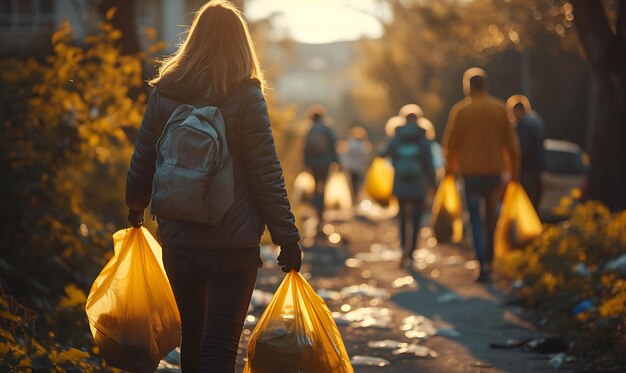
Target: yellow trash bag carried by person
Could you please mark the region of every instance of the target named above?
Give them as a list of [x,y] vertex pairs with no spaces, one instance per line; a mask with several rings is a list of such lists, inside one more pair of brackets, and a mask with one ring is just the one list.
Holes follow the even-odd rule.
[[119,230],[113,236],[115,253],[96,279],[93,284],[86,303],[86,312],[89,320],[90,328],[101,355],[110,366],[134,372],[154,372],[162,358],[180,344],[180,316],[171,288],[163,267],[161,247],[144,227]]
[[293,190],[290,195],[290,199],[293,204],[300,203],[308,200],[312,200],[315,190],[315,181],[313,176],[310,172],[304,171],[298,174],[294,181],[293,186]]
[[394,170],[390,162],[383,158],[377,156],[373,161],[366,174],[364,184],[365,192],[377,202],[383,206],[387,206],[391,200],[393,189]]
[[516,182],[511,182],[507,185],[500,213],[494,234],[494,258],[500,258],[510,251],[515,248],[522,248],[528,244],[543,232],[542,224],[531,202],[522,186]]
[[458,243],[462,240],[463,236],[462,205],[462,200],[459,192],[457,188],[454,176],[449,175],[444,178],[437,190],[433,200],[431,222],[435,238],[440,242],[449,242]]
[[251,336],[248,347],[247,360],[243,373],[307,372],[352,373],[353,369],[342,339],[330,311],[325,303],[298,272],[292,270],[282,282],[260,319]]
[[324,199],[324,204],[327,209],[350,210],[352,207],[352,195],[347,177],[344,172],[336,171],[331,174],[325,186]]

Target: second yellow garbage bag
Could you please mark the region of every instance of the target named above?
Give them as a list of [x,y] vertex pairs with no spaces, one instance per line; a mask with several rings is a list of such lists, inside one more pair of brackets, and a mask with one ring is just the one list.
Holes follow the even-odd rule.
[[446,176],[439,186],[433,200],[431,222],[435,238],[440,242],[449,242],[458,243],[463,239],[462,202],[460,194],[457,188],[454,176]]
[[96,279],[93,284],[86,303],[86,312],[89,320],[90,328],[101,355],[110,366],[134,372],[154,372],[162,358],[180,344],[180,316],[171,288],[163,267],[161,247],[144,227],[120,230],[113,235],[115,253]]
[[377,156],[373,161],[366,174],[364,184],[365,192],[377,202],[384,206],[388,205],[391,199],[393,190],[394,169],[390,162],[383,158]]
[[315,180],[313,176],[310,172],[304,171],[298,174],[294,181],[293,186],[293,190],[290,196],[290,200],[293,204],[302,203],[302,202],[312,200],[315,190]]
[[525,246],[541,234],[543,230],[541,222],[531,202],[522,186],[516,182],[510,182],[507,186],[504,197],[494,236],[494,258],[500,258],[514,248],[521,248]]
[[313,372],[352,373],[353,369],[341,337],[331,313],[326,304],[299,273],[291,271],[282,282],[260,319],[252,334],[248,347],[247,360],[243,373]]
[[327,209],[350,210],[352,207],[352,195],[347,177],[344,172],[338,171],[331,174],[325,186],[324,200],[324,204]]

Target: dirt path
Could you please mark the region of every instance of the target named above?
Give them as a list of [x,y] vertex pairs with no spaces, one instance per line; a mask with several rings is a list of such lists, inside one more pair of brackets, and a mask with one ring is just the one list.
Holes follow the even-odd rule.
[[[542,336],[519,317],[521,310],[503,306],[503,295],[494,285],[486,286],[473,282],[475,262],[471,258],[471,252],[450,245],[436,245],[426,237],[422,237],[414,269],[399,269],[397,261],[361,262],[359,268],[349,268],[338,282],[340,284],[367,283],[389,291],[391,295],[389,299],[382,302],[382,306],[388,308],[393,316],[391,330],[369,330],[361,328],[347,328],[342,330],[350,355],[369,355],[383,357],[392,363],[387,367],[354,367],[357,372],[534,372],[548,369],[547,356],[514,350],[494,350],[489,348],[489,343],[498,342],[502,343],[509,339],[520,339]],[[407,338],[400,329],[403,317],[420,314],[433,321],[437,328],[451,328],[461,334],[456,337],[433,336],[419,343],[437,352],[437,358],[423,358],[405,355],[397,356],[386,350],[366,348],[369,340],[393,339],[410,343],[416,340]],[[350,256],[369,251],[373,243],[398,247],[396,227],[387,221],[373,224],[357,220],[353,222],[352,234],[348,234]],[[393,287],[408,282],[406,276],[413,279],[414,287],[404,286],[397,288]],[[365,232],[374,231],[373,237]]]
[[[327,303],[338,319],[339,328],[350,356],[360,355],[383,358],[390,363],[386,366],[355,366],[355,373],[380,372],[388,373],[421,372],[504,372],[519,373],[549,371],[548,355],[524,352],[520,350],[490,349],[489,343],[503,343],[510,339],[523,339],[544,336],[520,318],[521,309],[503,306],[504,296],[496,284],[486,286],[473,281],[476,269],[471,252],[452,245],[437,245],[428,235],[428,230],[423,231],[413,268],[399,269],[394,248],[399,247],[397,228],[392,220],[373,221],[359,216],[332,220],[325,229],[328,234],[337,233],[331,239],[342,238],[338,244],[331,244],[327,237],[317,238],[311,246],[312,224],[305,223],[305,236],[310,246],[305,248],[305,262],[302,272],[316,290],[328,297]],[[369,348],[367,342],[388,339],[430,347],[437,357],[420,357],[413,355],[396,355],[389,349]],[[402,329],[404,318],[423,316],[446,336],[434,335],[422,339],[408,338]],[[271,253],[267,253],[266,267],[260,270],[257,285],[258,289],[272,293],[282,279],[282,274],[271,262]],[[242,372],[248,336],[256,321],[250,321],[244,331],[236,372]],[[374,312],[374,317],[361,322],[340,322],[355,314],[350,311]],[[350,288],[361,295],[349,295],[345,288],[352,285],[360,285],[360,289]],[[249,314],[258,319],[262,311],[260,307]],[[379,292],[370,296],[361,294],[368,291]],[[412,336],[420,336],[420,328]]]

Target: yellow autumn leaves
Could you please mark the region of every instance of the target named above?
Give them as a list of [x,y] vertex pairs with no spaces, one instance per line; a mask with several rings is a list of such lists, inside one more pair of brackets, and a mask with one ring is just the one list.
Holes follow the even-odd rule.
[[[599,202],[592,201],[584,203],[572,204],[569,211],[569,219],[559,224],[547,227],[542,235],[525,249],[512,252],[499,263],[502,273],[509,274],[515,279],[523,281],[522,294],[532,308],[543,318],[556,327],[556,332],[569,335],[576,343],[577,348],[604,348],[609,353],[626,349],[626,281],[623,274],[607,269],[606,263],[624,254],[626,246],[626,211],[612,213]],[[586,300],[593,304],[593,308],[585,312],[584,317],[574,317],[572,310],[578,304]]]

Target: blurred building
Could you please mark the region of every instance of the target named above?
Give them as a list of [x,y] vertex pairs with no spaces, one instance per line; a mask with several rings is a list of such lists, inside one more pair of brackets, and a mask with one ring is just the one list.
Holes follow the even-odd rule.
[[279,72],[273,81],[273,92],[281,102],[286,102],[297,105],[301,114],[307,106],[317,103],[324,105],[329,109],[329,114],[340,122],[344,119],[338,116],[343,114],[342,103],[349,91],[353,81],[351,68],[354,64],[357,57],[358,40],[325,44],[307,44],[293,42],[287,47],[280,44],[269,44],[266,53],[264,62],[266,69],[274,69]]
[[[78,40],[97,27],[98,23],[102,18],[101,11],[97,5],[103,1],[85,0],[0,0],[0,54],[4,56],[27,56],[41,54],[45,54],[50,51],[50,37],[59,24],[65,21],[69,21],[73,28]],[[194,13],[207,0],[120,0],[119,3],[132,8],[133,19],[128,21],[133,25],[142,48],[154,43],[154,39],[166,41],[170,46],[179,40],[181,33],[185,30],[182,25],[189,25]],[[114,3],[119,2],[114,0],[107,3]]]

